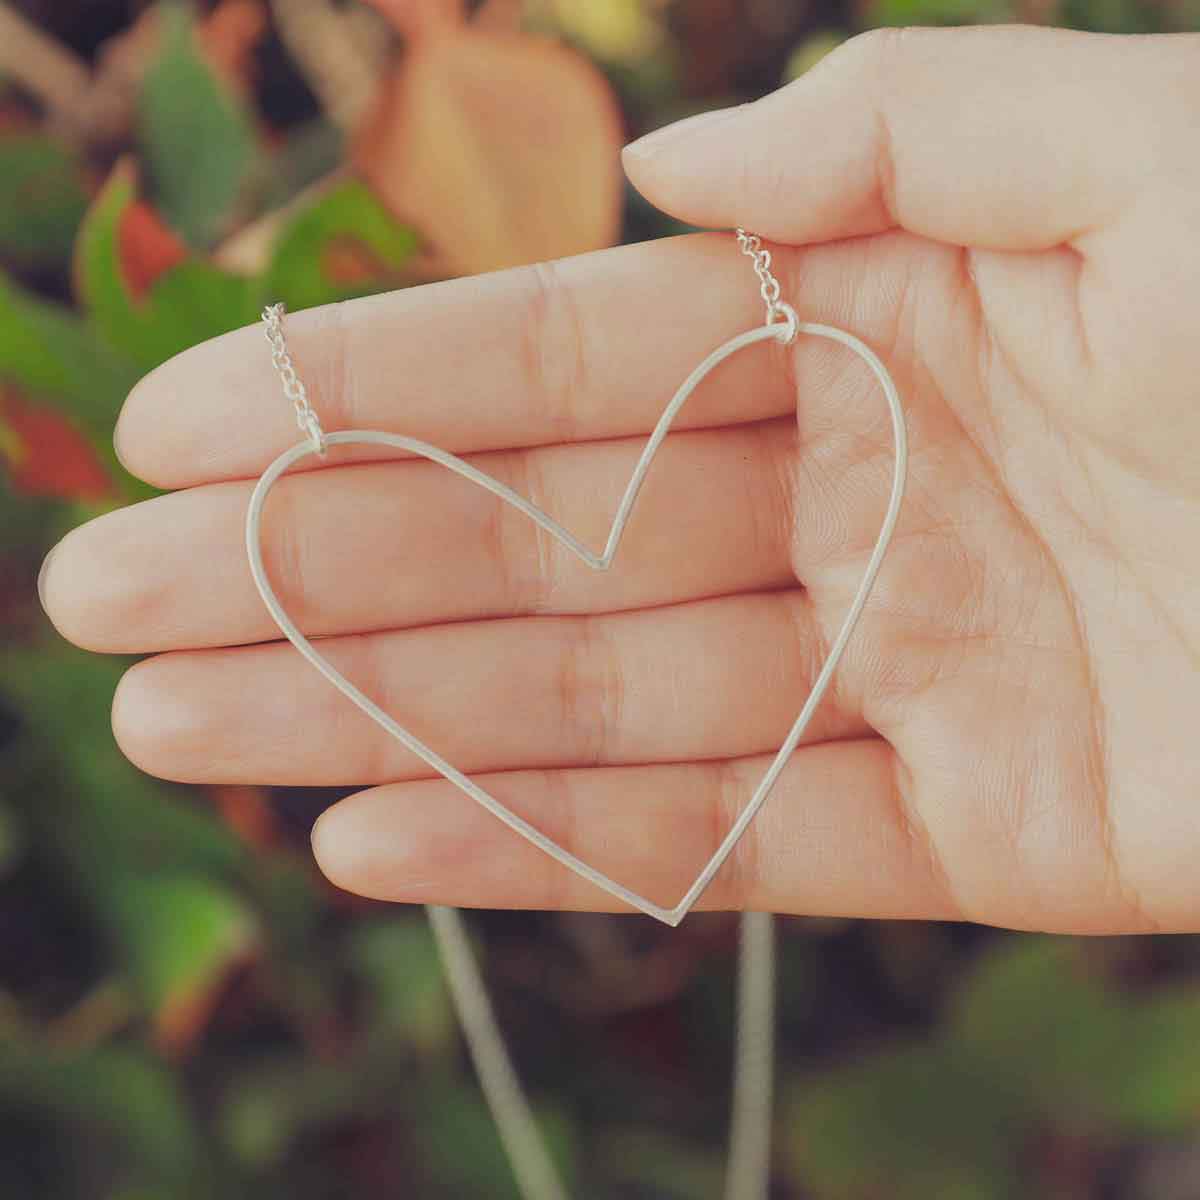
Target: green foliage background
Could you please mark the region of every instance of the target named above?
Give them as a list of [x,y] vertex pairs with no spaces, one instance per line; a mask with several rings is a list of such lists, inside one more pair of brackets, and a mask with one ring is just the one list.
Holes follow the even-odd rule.
[[[215,265],[210,253],[231,224],[283,203],[338,159],[338,140],[286,65],[271,76],[272,89],[298,98],[281,143],[263,150],[251,101],[233,95],[199,53],[188,8],[165,3],[161,44],[140,86],[129,144],[86,157],[38,122],[17,89],[0,90],[0,106],[35,118],[0,127],[0,394],[60,415],[94,453],[109,484],[103,499],[81,499],[71,481],[49,489],[22,484],[22,462],[61,451],[29,442],[0,407],[0,603],[0,1196],[105,1200],[312,1199],[335,1196],[514,1197],[513,1185],[458,1040],[420,911],[350,903],[319,882],[308,860],[304,830],[329,795],[209,795],[145,778],[115,750],[107,724],[112,690],[125,664],[67,649],[39,617],[34,582],[42,554],[67,530],[104,508],[148,495],[112,458],[111,430],[125,392],[140,375],[187,345],[253,320],[268,297],[300,307],[401,284],[421,237],[396,224],[365,187],[348,178],[288,212],[262,270],[241,276]],[[1200,942],[1190,937],[1070,941],[940,925],[793,920],[782,922],[780,1099],[776,1135],[777,1195],[834,1200],[1036,1197],[1200,1197]],[[720,1194],[732,1014],[733,920],[699,916],[675,934],[623,919],[500,914],[475,919],[503,1023],[578,1196],[701,1199]],[[874,24],[1035,20],[1117,32],[1200,28],[1197,0],[873,0],[863,6],[589,0],[586,19],[569,5],[531,4],[531,21],[577,41],[611,77],[633,133],[693,110],[761,93],[805,69],[850,32]],[[136,298],[122,265],[121,231],[139,191],[131,165],[109,172],[118,151],[131,153],[153,204],[187,249]],[[352,285],[329,278],[327,250],[352,236],[374,273]],[[629,239],[669,231],[631,195],[625,223]],[[117,29],[139,5],[91,4]],[[28,6],[55,28],[73,28],[67,8]],[[232,811],[265,823],[268,835],[250,838]]]

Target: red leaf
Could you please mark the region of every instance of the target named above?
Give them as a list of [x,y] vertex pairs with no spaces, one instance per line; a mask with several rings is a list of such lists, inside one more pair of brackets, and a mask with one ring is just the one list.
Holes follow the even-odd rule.
[[141,300],[158,278],[187,259],[189,255],[186,245],[161,219],[152,207],[143,201],[136,200],[127,207],[122,215],[118,232],[118,251],[124,281],[135,300]]
[[72,500],[100,501],[113,497],[115,490],[112,479],[90,444],[61,414],[47,406],[30,404],[10,388],[0,389],[0,419],[7,428],[9,439],[20,449],[7,455],[12,486],[17,492]]

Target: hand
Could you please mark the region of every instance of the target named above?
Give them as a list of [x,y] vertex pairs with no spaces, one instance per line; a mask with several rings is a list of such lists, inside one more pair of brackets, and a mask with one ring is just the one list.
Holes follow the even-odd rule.
[[[808,737],[703,902],[802,913],[941,918],[1080,932],[1200,929],[1200,403],[1200,155],[1200,37],[1122,38],[1000,29],[878,33],[856,39],[803,79],[761,102],[676,128],[626,152],[631,179],[653,201],[694,224],[749,226],[776,243],[777,272],[800,317],[845,327],[874,345],[905,398],[913,459],[902,523],[868,610]],[[337,460],[283,480],[267,510],[268,568],[285,601],[334,662],[421,737],[572,851],[658,901],[674,903],[715,846],[793,720],[852,595],[882,517],[893,463],[886,407],[866,369],[837,345],[804,339],[742,352],[709,379],[661,450],[611,573],[593,574],[484,492],[426,462]],[[379,898],[493,906],[607,907],[607,897],[540,854],[403,751],[280,642],[247,573],[241,527],[254,475],[298,436],[257,328],[192,349],[147,378],[130,397],[117,431],[121,457],[142,478],[183,491],[104,516],[70,535],[49,558],[43,582],[46,609],[65,636],[96,651],[153,653],[125,676],[114,701],[114,731],[127,754],[148,771],[182,781],[371,786],[330,809],[313,833],[317,861],[338,885]],[[728,234],[691,236],[379,297],[289,318],[289,338],[325,427],[396,430],[465,452],[598,546],[646,435],[681,378],[716,344],[763,319],[751,269]]]

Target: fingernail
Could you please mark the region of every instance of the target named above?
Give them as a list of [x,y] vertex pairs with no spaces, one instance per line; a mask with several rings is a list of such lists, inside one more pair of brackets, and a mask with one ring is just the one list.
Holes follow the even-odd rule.
[[[122,468],[131,473],[128,463],[122,449],[122,444],[125,439],[122,428],[125,424],[125,417],[129,404],[129,397],[119,414],[114,428],[112,442],[115,455]],[[136,386],[134,392],[130,392],[130,399],[136,390]]]
[[311,831],[310,842],[314,857],[322,873],[336,886],[351,890],[352,885],[378,850],[378,842],[372,831],[364,827],[365,823],[355,819],[354,807],[334,805],[319,816]]
[[[135,415],[139,407],[145,408],[147,403],[159,388],[155,381],[168,375],[164,370],[168,364],[161,364],[145,374],[132,386],[118,415],[113,432],[112,442],[115,455],[123,468],[132,475],[137,473],[131,468],[128,450],[129,432],[131,425],[136,424],[138,418]],[[143,414],[143,424],[146,418]]]
[[44,611],[46,609],[45,588],[45,582],[49,566],[57,548],[55,545],[46,555],[40,568],[37,580],[37,587],[39,600]]
[[112,443],[115,456],[122,468],[128,472],[129,468],[122,453],[121,444],[121,432],[120,419],[114,429]]
[[648,158],[687,135],[730,119],[743,111],[743,104],[731,107],[705,111],[664,126],[645,135],[626,146],[623,153],[631,157]]

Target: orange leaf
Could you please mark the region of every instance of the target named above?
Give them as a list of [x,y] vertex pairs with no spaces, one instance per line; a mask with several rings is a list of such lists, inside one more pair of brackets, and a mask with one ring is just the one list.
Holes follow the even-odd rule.
[[144,201],[136,200],[128,205],[121,216],[118,234],[118,249],[123,278],[132,296],[137,300],[144,298],[152,285],[159,277],[188,258],[189,253],[185,244],[162,220],[154,209]]
[[397,217],[421,231],[448,273],[467,274],[578,253],[613,244],[619,236],[622,186],[619,165],[622,126],[616,100],[604,76],[582,56],[547,37],[436,23],[436,33],[412,39],[355,139],[352,155],[359,170]]
[[114,495],[113,482],[90,444],[62,415],[50,407],[30,404],[10,388],[0,389],[0,421],[6,428],[7,439],[20,448],[19,452],[6,455],[12,486],[17,492],[73,500],[100,501]]
[[276,836],[275,820],[267,791],[258,787],[238,785],[220,785],[210,788],[210,794],[216,807],[235,834],[248,844],[260,849],[265,849],[274,843]]

